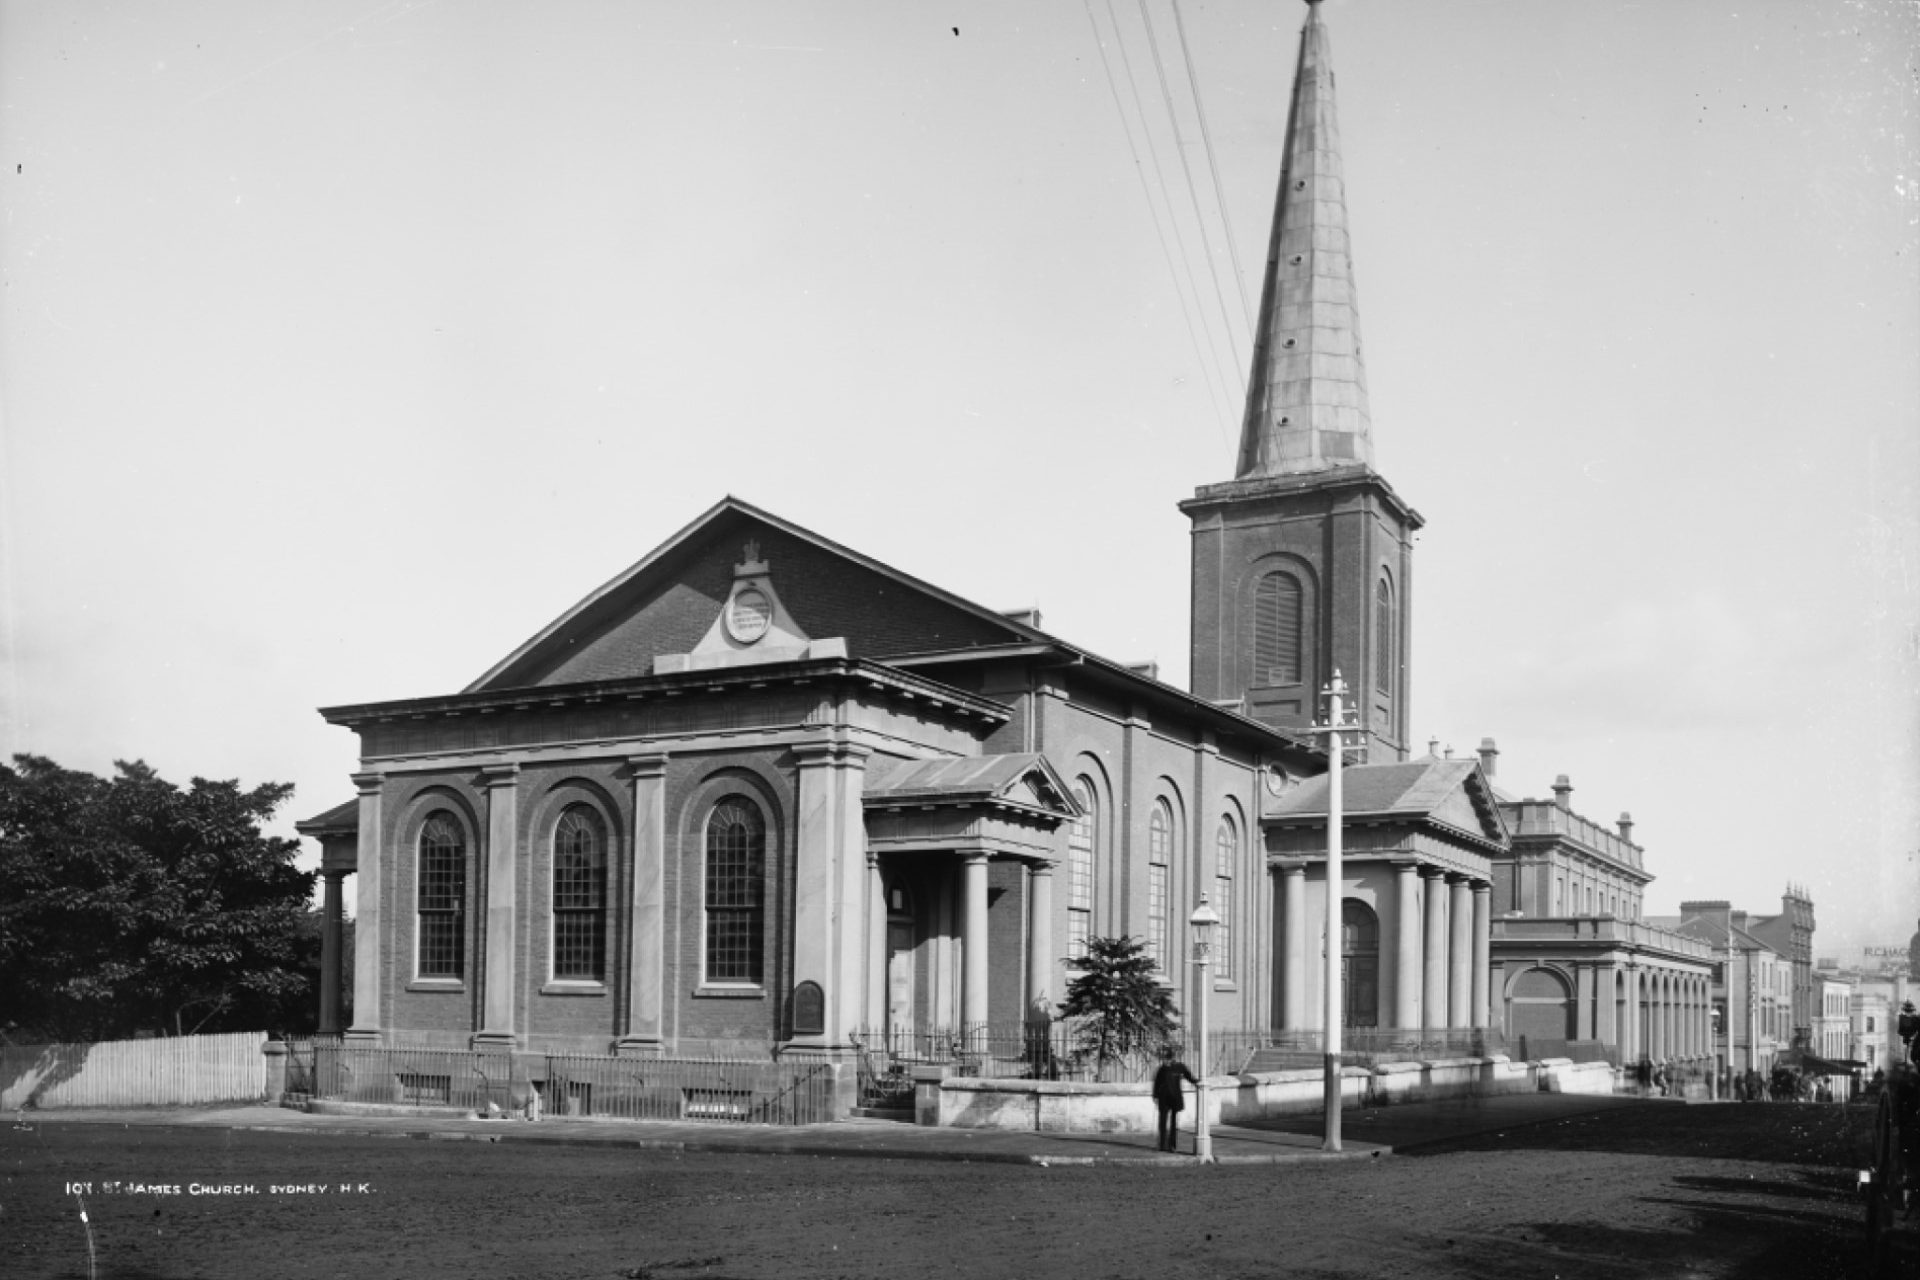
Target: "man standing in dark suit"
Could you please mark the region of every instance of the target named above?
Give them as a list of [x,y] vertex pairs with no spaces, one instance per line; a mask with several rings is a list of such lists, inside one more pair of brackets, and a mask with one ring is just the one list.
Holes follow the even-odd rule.
[[1183,1080],[1198,1087],[1198,1082],[1178,1056],[1175,1046],[1167,1045],[1161,1051],[1162,1061],[1154,1077],[1152,1091],[1158,1114],[1158,1149],[1165,1152],[1175,1152],[1178,1118],[1184,1107]]

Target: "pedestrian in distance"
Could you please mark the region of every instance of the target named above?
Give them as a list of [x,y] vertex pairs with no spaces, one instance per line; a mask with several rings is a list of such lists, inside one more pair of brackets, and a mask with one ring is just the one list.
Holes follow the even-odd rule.
[[1153,1079],[1152,1092],[1157,1111],[1158,1150],[1165,1152],[1175,1152],[1179,1113],[1184,1109],[1183,1081],[1198,1087],[1198,1081],[1179,1057],[1176,1046],[1168,1045],[1161,1049],[1162,1060]]

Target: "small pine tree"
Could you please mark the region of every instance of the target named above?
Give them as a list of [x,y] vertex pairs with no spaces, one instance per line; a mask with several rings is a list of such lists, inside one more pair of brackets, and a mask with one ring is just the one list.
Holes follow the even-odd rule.
[[1145,941],[1124,936],[1088,938],[1084,954],[1067,962],[1081,973],[1069,982],[1065,1001],[1060,1006],[1061,1017],[1077,1020],[1081,1049],[1095,1057],[1102,1073],[1108,1064],[1126,1054],[1163,1044],[1178,1027],[1172,995],[1160,985],[1153,959],[1147,954]]

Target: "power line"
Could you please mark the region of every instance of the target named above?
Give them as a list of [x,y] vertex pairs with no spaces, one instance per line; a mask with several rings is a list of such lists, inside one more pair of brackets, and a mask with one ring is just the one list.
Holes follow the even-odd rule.
[[1241,266],[1229,213],[1229,207],[1221,185],[1220,171],[1215,155],[1202,99],[1178,0],[1170,0],[1212,182],[1228,246],[1233,275],[1251,339],[1255,321],[1253,308],[1246,291],[1246,275]]
[[[1201,372],[1201,380],[1206,386],[1225,445],[1231,450],[1233,442],[1228,438],[1228,416],[1220,400],[1214,380],[1218,375],[1216,355],[1212,360],[1203,346],[1189,310],[1186,292],[1181,289],[1182,271],[1175,266],[1173,253],[1168,244],[1167,230],[1163,223],[1127,119],[1126,112],[1092,7],[1092,0],[1083,0],[1102,65],[1129,150],[1167,267],[1175,287],[1176,296]],[[1117,20],[1113,13],[1111,0],[1106,0],[1110,21],[1114,23],[1116,39],[1124,62],[1126,58],[1124,44],[1119,40]],[[1160,173],[1156,155],[1152,151],[1150,131],[1148,137],[1149,153],[1153,156],[1156,175]],[[1129,79],[1138,109],[1138,89],[1132,82],[1130,64],[1128,62]],[[1192,275],[1189,267],[1184,277],[1191,287]],[[1185,254],[1182,244],[1180,256],[1184,264]],[[1160,185],[1164,194],[1165,185],[1163,178]],[[1145,129],[1144,112],[1141,125]]]
[[[1230,351],[1233,345],[1232,326],[1206,226],[1207,220],[1201,208],[1197,190],[1184,147],[1181,142],[1178,119],[1146,0],[1137,0],[1174,141],[1174,147],[1182,169],[1209,273]],[[1239,380],[1239,389],[1243,400],[1247,392],[1244,374]]]

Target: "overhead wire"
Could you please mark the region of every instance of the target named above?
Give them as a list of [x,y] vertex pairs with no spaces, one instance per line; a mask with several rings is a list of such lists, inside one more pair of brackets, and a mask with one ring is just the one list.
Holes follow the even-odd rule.
[[[1106,55],[1106,40],[1100,36],[1100,21],[1092,12],[1092,0],[1084,0],[1094,48],[1100,55],[1100,64],[1119,119],[1119,129],[1127,141],[1127,153],[1133,157],[1133,170],[1140,181],[1140,194],[1146,198],[1146,210],[1154,222],[1154,236],[1160,240],[1160,254],[1173,281],[1173,293],[1181,306],[1181,320],[1187,324],[1187,339],[1194,348],[1194,359],[1200,363],[1200,379],[1213,406],[1213,418],[1230,450],[1234,442],[1226,438],[1229,419],[1214,382],[1218,375],[1216,354],[1207,350],[1213,343],[1201,344],[1181,281],[1184,273],[1173,262],[1173,249],[1167,247],[1167,228],[1160,218],[1160,205],[1154,202],[1154,191],[1146,180],[1146,167],[1140,163],[1140,149],[1133,141],[1133,131],[1127,122],[1127,109],[1121,100],[1112,62]],[[1127,68],[1127,78],[1139,110],[1139,86],[1133,82],[1133,65],[1127,59],[1127,48],[1119,36],[1119,22],[1114,14],[1114,0],[1106,0],[1107,20],[1114,24],[1114,41]],[[1140,110],[1140,125],[1146,134],[1146,143],[1164,197],[1166,179],[1160,176],[1160,158],[1152,145],[1152,132],[1146,129],[1146,115]],[[1179,247],[1188,287],[1194,294],[1194,309],[1198,309],[1198,290],[1194,290],[1194,277],[1187,261],[1187,249],[1175,233],[1175,243]],[[1169,200],[1166,211],[1170,218],[1174,208]]]
[[1170,0],[1188,80],[1194,103],[1199,129],[1229,252],[1232,275],[1239,296],[1251,343],[1255,321],[1254,310],[1246,289],[1247,278],[1240,261],[1227,202],[1221,183],[1220,169],[1215,155],[1202,97],[1178,0]]
[[[1234,343],[1234,331],[1207,228],[1208,219],[1203,211],[1191,167],[1181,140],[1179,122],[1153,23],[1146,0],[1137,1],[1174,142],[1174,148],[1179,160],[1223,328],[1230,351]],[[1244,400],[1247,382],[1243,373],[1238,382],[1240,394]],[[1196,105],[1198,106],[1197,85],[1193,85]],[[1192,68],[1188,63],[1190,85],[1192,81]]]
[[[1146,167],[1142,165],[1112,67],[1105,50],[1098,23],[1092,12],[1091,0],[1086,0],[1089,21],[1134,163],[1180,301],[1185,322],[1224,437],[1230,435],[1230,419],[1218,396],[1223,388],[1231,400],[1233,380],[1222,372],[1219,353],[1205,320],[1198,285],[1184,242],[1174,228],[1172,239],[1181,264],[1175,267],[1174,250],[1167,248],[1168,227],[1163,225],[1152,187],[1148,185]],[[1109,22],[1114,27],[1115,39],[1152,165],[1153,175],[1167,208],[1169,224],[1173,219],[1174,209],[1142,100],[1112,1],[1106,0]],[[1196,331],[1193,313],[1188,311],[1188,291],[1192,294],[1194,310],[1200,313],[1200,324]],[[1234,447],[1231,439],[1224,440],[1228,448]]]

